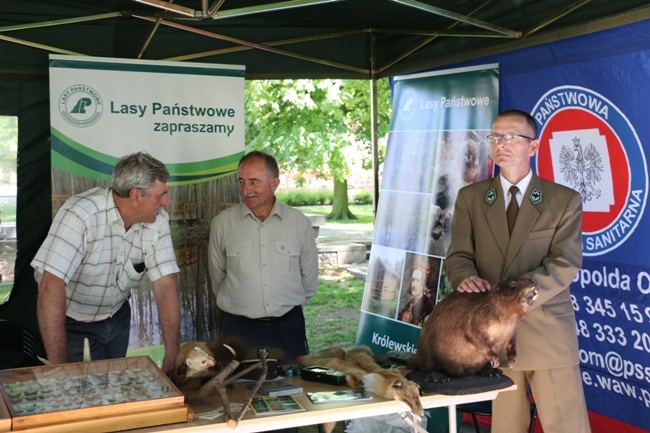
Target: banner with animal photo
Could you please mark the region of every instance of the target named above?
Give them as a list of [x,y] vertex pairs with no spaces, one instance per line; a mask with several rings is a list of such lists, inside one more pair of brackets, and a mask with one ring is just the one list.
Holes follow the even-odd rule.
[[[244,99],[245,67],[238,65],[228,65],[50,55],[50,100],[53,215],[69,197],[96,186],[108,186],[115,162],[124,155],[144,150],[164,163],[171,175],[169,182],[169,204],[166,209],[169,216],[177,259],[181,272],[178,279],[182,310],[182,341],[204,341],[210,338],[210,331],[216,328],[217,309],[209,284],[207,265],[207,243],[209,222],[222,208],[239,201],[235,176],[225,176],[236,172],[238,162],[244,152]],[[145,280],[141,288],[133,291],[131,302],[133,314],[129,349],[154,346],[162,343],[155,304],[149,281]]]
[[369,346],[373,352],[380,354],[392,350],[415,352],[422,323],[430,313],[435,303],[452,290],[441,268],[449,240],[449,227],[457,192],[462,186],[492,177],[493,171],[487,138],[494,118],[498,112],[499,92],[499,68],[494,64],[475,67],[397,77],[394,81],[392,118],[382,178],[373,240],[363,298],[356,344]]

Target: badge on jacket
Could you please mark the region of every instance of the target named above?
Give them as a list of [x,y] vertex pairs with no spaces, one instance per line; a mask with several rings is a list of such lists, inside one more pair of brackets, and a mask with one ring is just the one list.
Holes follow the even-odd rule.
[[529,198],[533,205],[536,205],[542,202],[543,195],[541,190],[537,189],[533,189],[533,190],[530,195]]
[[496,189],[492,189],[487,192],[486,199],[485,199],[487,203],[491,205],[492,204],[496,201],[497,197],[497,193]]

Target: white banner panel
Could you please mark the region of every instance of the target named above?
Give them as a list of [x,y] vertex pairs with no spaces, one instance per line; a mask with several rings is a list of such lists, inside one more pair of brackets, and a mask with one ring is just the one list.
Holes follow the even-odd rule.
[[144,149],[167,164],[171,176],[170,185],[206,180],[234,171],[236,164],[244,149],[244,66],[97,58],[90,58],[50,55],[50,82],[52,161],[53,168],[79,175],[100,179],[109,178],[114,161],[124,155]]

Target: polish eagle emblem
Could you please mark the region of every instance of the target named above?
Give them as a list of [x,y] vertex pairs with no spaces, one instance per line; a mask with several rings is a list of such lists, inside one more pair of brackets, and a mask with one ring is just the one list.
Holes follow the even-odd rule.
[[580,142],[580,138],[572,138],[573,144],[573,150],[570,150],[568,146],[563,145],[561,149],[559,158],[560,170],[563,173],[565,182],[570,183],[571,187],[580,193],[582,197],[583,203],[599,198],[601,194],[601,190],[595,187],[601,181],[603,169],[602,158],[593,143],[588,144],[584,149]]

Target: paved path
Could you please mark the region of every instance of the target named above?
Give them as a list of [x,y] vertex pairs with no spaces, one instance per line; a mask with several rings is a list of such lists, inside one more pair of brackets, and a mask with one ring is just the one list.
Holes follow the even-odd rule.
[[372,225],[366,224],[345,224],[329,223],[329,222],[320,227],[318,241],[323,244],[360,243],[369,245],[372,241],[374,232]]
[[[320,227],[318,241],[319,245],[340,245],[359,244],[366,245],[369,252],[374,233],[372,225],[366,224],[343,224],[327,223]],[[367,272],[368,264],[367,261],[363,263],[359,263],[340,265],[356,278],[365,280]]]

